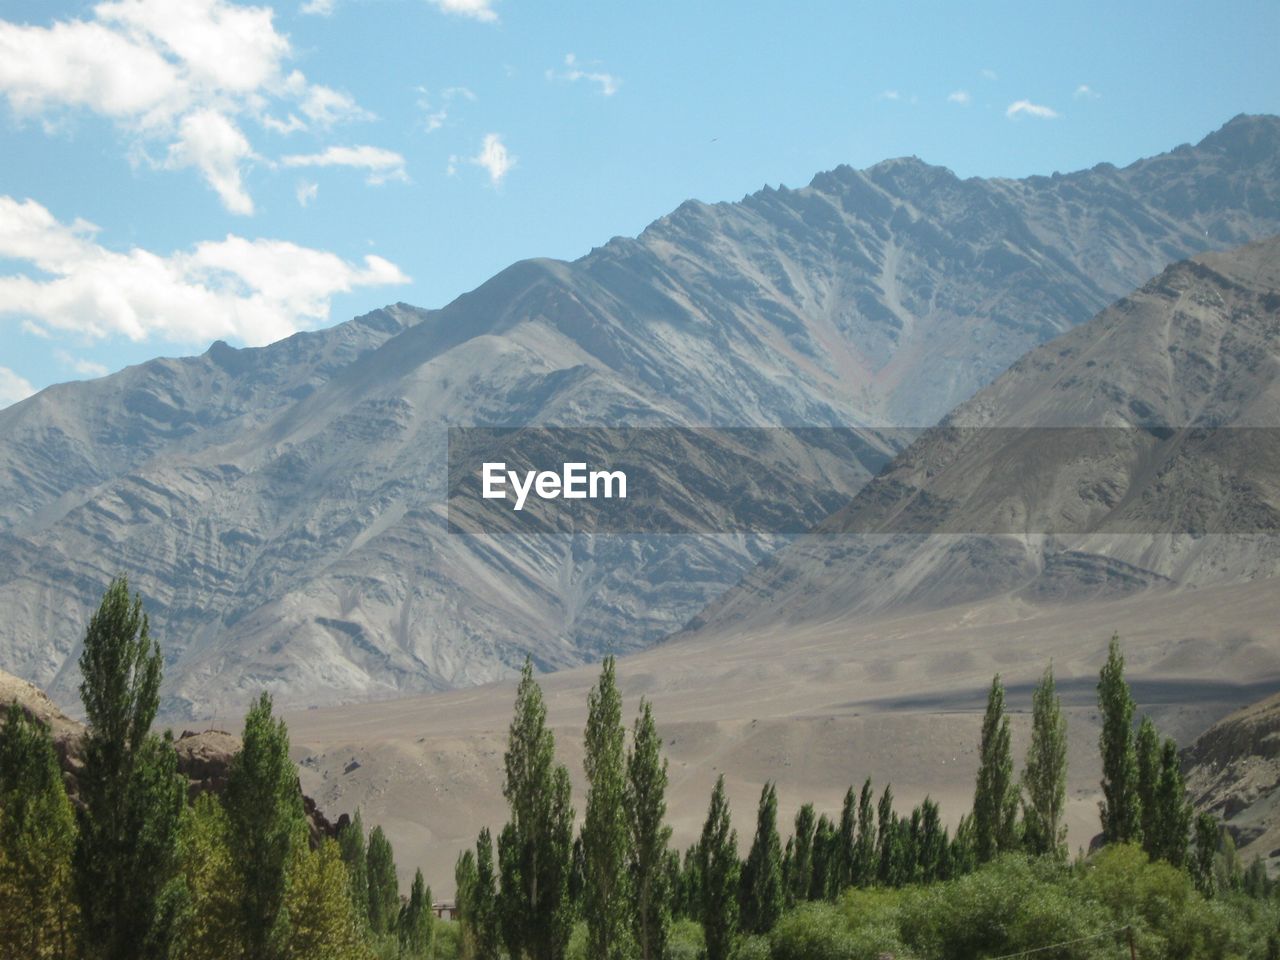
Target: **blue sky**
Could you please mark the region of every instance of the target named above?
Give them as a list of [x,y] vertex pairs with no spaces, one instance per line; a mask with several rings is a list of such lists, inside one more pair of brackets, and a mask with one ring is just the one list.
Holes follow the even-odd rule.
[[0,406],[51,383],[100,374],[155,356],[202,352],[214,338],[256,345],[399,300],[438,307],[523,256],[577,257],[615,235],[636,233],[687,198],[734,201],[766,184],[804,185],[819,170],[913,154],[966,175],[1022,176],[1131,160],[1199,139],[1238,113],[1280,113],[1280,3],[1101,3],[1048,4],[648,2],[493,0],[289,0],[272,4],[213,0],[110,0],[100,3],[0,0]]

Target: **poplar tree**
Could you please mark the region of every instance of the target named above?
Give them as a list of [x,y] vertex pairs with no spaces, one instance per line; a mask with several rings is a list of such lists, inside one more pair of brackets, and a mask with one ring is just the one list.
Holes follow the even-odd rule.
[[505,760],[504,794],[512,817],[500,835],[498,847],[501,879],[500,909],[504,937],[512,960],[562,960],[572,926],[572,906],[567,895],[574,820],[568,771],[555,762],[554,736],[546,725],[546,710],[540,690],[533,677],[532,662],[526,659],[518,689]]
[[998,673],[993,679],[983,722],[973,808],[978,860],[983,863],[1017,846],[1017,817],[1019,790],[1014,778],[1009,721],[1004,709],[1004,690]]
[[713,790],[708,813],[697,849],[700,880],[700,917],[704,932],[706,960],[729,960],[738,926],[738,904],[739,866],[736,832],[732,829],[729,805],[725,791],[724,778],[721,773]]
[[942,825],[939,805],[927,796],[920,807],[920,820],[916,840],[917,879],[924,883],[932,883],[946,878],[948,845],[948,838],[945,829]]
[[1157,851],[1160,842],[1158,822],[1159,812],[1156,799],[1156,795],[1160,773],[1160,740],[1154,725],[1149,717],[1143,716],[1134,739],[1134,750],[1136,777],[1135,787],[1139,826],[1137,839],[1141,839],[1144,850],[1153,859],[1158,857]]
[[823,814],[819,818],[814,834],[812,856],[812,871],[808,895],[809,900],[821,900],[834,899],[837,886],[838,852],[838,832],[827,815]]
[[835,863],[833,886],[836,893],[852,885],[854,881],[854,869],[857,834],[857,797],[854,788],[850,785],[844,797],[836,840]]
[[326,838],[317,850],[311,851],[304,845],[295,851],[294,861],[289,870],[286,909],[290,918],[290,934],[283,955],[284,960],[374,960],[365,939],[364,926],[349,896],[346,872],[337,842]]
[[896,880],[897,868],[896,864],[897,832],[896,816],[893,809],[893,796],[891,784],[887,784],[878,802],[877,811],[878,836],[877,845],[877,879],[881,885],[892,885]]
[[183,813],[178,838],[180,871],[174,891],[179,899],[171,955],[182,960],[221,960],[245,955],[244,902],[243,876],[233,861],[230,843],[231,827],[223,804],[214,794],[204,793]]
[[497,891],[492,838],[488,828],[482,828],[477,840],[474,864],[474,872],[468,895],[469,916],[472,928],[473,960],[498,960],[501,941],[499,925]]
[[125,577],[113,581],[87,628],[79,663],[83,680],[79,688],[88,726],[83,742],[84,762],[79,778],[82,805],[78,811],[78,840],[74,860],[75,885],[80,909],[82,955],[90,960],[148,960],[168,951],[156,926],[158,897],[176,870],[176,837],[186,789],[178,774],[171,735],[157,736],[149,732],[158,707],[162,657],[150,637],[148,620],[139,597],[130,598]]
[[415,873],[408,901],[401,907],[397,927],[400,949],[402,954],[425,958],[430,950],[433,932],[433,919],[430,888],[426,887],[422,872],[419,868]]
[[782,915],[784,904],[781,843],[777,828],[777,800],[775,784],[770,780],[762,789],[758,808],[756,830],[751,849],[741,874],[741,924],[744,931],[756,935],[768,934]]
[[1186,864],[1193,809],[1187,797],[1176,744],[1172,739],[1166,739],[1160,753],[1159,772],[1153,798],[1156,813],[1153,819],[1153,829],[1156,835],[1152,856],[1166,861],[1177,868]]
[[1215,861],[1218,850],[1219,838],[1219,829],[1218,822],[1211,813],[1203,812],[1195,818],[1195,853],[1191,872],[1196,887],[1203,896],[1212,897],[1216,892]]
[[10,706],[0,732],[0,958],[70,958],[74,953],[76,910],[72,891],[71,860],[75,844],[75,819],[64,788],[52,738],[43,724],[31,718],[15,703]]
[[875,880],[877,864],[876,857],[876,839],[874,797],[871,778],[867,777],[859,794],[857,820],[858,824],[857,837],[854,853],[853,882],[862,887],[870,886]]
[[587,725],[584,736],[585,756],[584,761],[588,792],[582,835],[585,877],[583,911],[587,932],[587,953],[595,960],[625,960],[635,955],[633,912],[634,904],[630,887],[631,844],[625,800],[627,786],[625,736],[621,711],[621,697],[616,684],[615,660],[612,656],[605,658],[598,685],[589,692]]
[[1063,819],[1065,807],[1067,758],[1066,722],[1056,690],[1051,663],[1046,669],[1033,695],[1032,734],[1023,776],[1027,795],[1023,805],[1024,843],[1028,853],[1039,856],[1050,855],[1061,860],[1066,859],[1066,829]]
[[1132,727],[1135,705],[1128,685],[1124,678],[1124,658],[1121,652],[1118,634],[1112,636],[1107,660],[1101,671],[1097,688],[1102,725],[1099,743],[1102,759],[1103,777],[1101,784],[1104,798],[1099,804],[1104,843],[1130,842],[1140,838],[1140,803],[1137,793],[1137,766]]
[[794,824],[792,855],[789,874],[788,901],[790,905],[809,899],[813,872],[813,848],[816,825],[816,815],[812,803],[805,803],[797,812]]
[[365,835],[361,813],[357,807],[351,819],[340,831],[337,839],[341,857],[347,871],[350,894],[358,916],[366,926],[369,921],[369,911],[367,857]]
[[665,823],[667,805],[665,797],[668,780],[668,763],[661,756],[661,740],[657,732],[650,703],[642,700],[633,733],[633,746],[628,756],[626,801],[627,817],[630,834],[630,873],[635,900],[634,921],[634,937],[641,960],[660,960],[665,955],[671,919],[671,891],[667,865],[671,830]]
[[230,762],[225,799],[232,859],[240,878],[244,934],[249,955],[259,958],[280,957],[289,935],[289,921],[285,906],[288,870],[295,850],[306,843],[307,828],[296,770],[289,756],[289,739],[285,721],[272,718],[272,698],[264,692],[249,710],[245,720],[242,747]]
[[473,850],[467,849],[460,853],[455,863],[455,903],[460,931],[460,945],[459,956],[467,960],[475,960],[479,955],[476,949],[476,926],[474,901],[477,878],[476,858]]
[[392,847],[380,826],[375,826],[369,837],[366,857],[368,890],[368,914],[372,931],[379,936],[394,932],[400,902],[397,877]]

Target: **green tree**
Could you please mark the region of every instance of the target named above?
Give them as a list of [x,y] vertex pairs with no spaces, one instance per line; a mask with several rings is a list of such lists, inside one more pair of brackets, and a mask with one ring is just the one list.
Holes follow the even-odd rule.
[[812,869],[808,893],[808,900],[821,900],[834,899],[837,886],[837,851],[838,833],[827,815],[823,814],[819,818],[813,837],[813,846],[811,859]]
[[1156,796],[1160,774],[1160,739],[1152,721],[1144,715],[1134,737],[1134,746],[1136,777],[1135,785],[1138,814],[1139,834],[1133,839],[1140,839],[1148,856],[1154,859],[1158,857],[1157,849],[1160,843],[1158,822],[1159,812]]
[[1112,636],[1107,661],[1101,671],[1097,687],[1102,726],[1099,743],[1102,758],[1103,776],[1102,782],[1103,800],[1099,803],[1103,840],[1109,844],[1137,841],[1140,830],[1140,807],[1137,791],[1137,766],[1132,727],[1135,705],[1128,685],[1124,678],[1124,658],[1121,652],[1118,634]]
[[843,801],[836,843],[836,862],[834,878],[834,889],[837,894],[854,883],[854,867],[856,856],[857,826],[857,795],[851,785],[847,791]]
[[887,784],[878,802],[877,811],[878,836],[877,843],[877,880],[882,885],[894,885],[897,881],[898,866],[899,862],[897,820],[893,807],[893,794],[891,784]]
[[628,869],[632,856],[625,797],[627,789],[625,730],[622,721],[621,698],[616,682],[615,661],[612,656],[605,658],[598,685],[589,692],[587,725],[584,736],[585,756],[584,765],[589,790],[582,833],[585,875],[583,912],[586,923],[588,954],[596,960],[626,960],[636,954],[633,915],[634,905]]
[[256,958],[280,957],[289,936],[289,919],[285,908],[287,873],[295,850],[306,842],[307,828],[295,766],[289,756],[289,737],[284,721],[273,718],[271,697],[264,692],[246,714],[241,748],[231,761],[225,797],[232,858],[241,879],[243,926],[249,955]]
[[736,832],[732,829],[730,809],[725,791],[724,776],[720,775],[713,790],[708,812],[699,843],[697,856],[701,883],[700,916],[705,938],[706,960],[728,960],[738,927],[738,905],[739,865]]
[[434,915],[432,911],[432,898],[430,888],[426,887],[422,872],[419,868],[415,873],[409,898],[401,907],[397,925],[398,936],[401,954],[411,957],[426,958],[431,950]]
[[381,936],[394,932],[399,906],[398,882],[391,844],[380,826],[375,826],[369,837],[366,856],[368,891],[368,913],[370,927],[375,934]]
[[947,856],[949,844],[946,831],[942,824],[939,805],[927,796],[922,804],[919,829],[916,841],[916,855],[918,866],[918,879],[925,883],[932,883],[946,878],[947,870]]
[[871,778],[869,776],[864,782],[859,795],[857,821],[857,839],[854,852],[853,882],[862,887],[870,886],[874,882],[877,870],[875,814],[874,797]]
[[366,839],[361,813],[358,807],[349,822],[339,831],[337,840],[342,860],[347,871],[352,902],[362,923],[367,925],[369,921],[369,906]]
[[186,789],[176,772],[176,757],[170,736],[158,737],[149,732],[158,707],[162,657],[149,635],[149,625],[139,597],[130,598],[126,579],[120,578],[112,582],[87,628],[79,663],[82,678],[80,693],[89,727],[83,741],[84,761],[79,778],[82,805],[78,811],[78,840],[74,861],[75,883],[80,910],[82,953],[93,960],[142,960],[163,954],[168,948],[156,938],[157,904],[161,892],[175,872],[177,832]]
[[701,915],[702,882],[698,858],[698,843],[693,843],[684,851],[680,878],[678,898],[674,898],[678,904],[673,912],[688,920],[695,920]]
[[31,718],[15,703],[10,706],[0,732],[0,957],[4,960],[36,960],[71,957],[74,953],[76,912],[72,887],[71,860],[75,845],[75,824],[50,734],[43,724]]
[[1056,691],[1053,669],[1049,664],[1033,694],[1032,736],[1026,759],[1023,780],[1027,795],[1023,807],[1024,831],[1023,841],[1028,852],[1038,856],[1049,856],[1066,860],[1066,828],[1063,822],[1066,792],[1067,752],[1066,723]]
[[176,960],[222,960],[246,955],[244,878],[233,860],[230,843],[231,826],[224,807],[215,795],[205,793],[183,812],[178,839],[180,870],[175,891],[179,901],[171,956]]
[[1216,882],[1214,866],[1219,844],[1219,825],[1212,813],[1202,812],[1195,819],[1195,855],[1192,867],[1192,877],[1199,892],[1207,897],[1212,897],[1216,892]]
[[1160,766],[1153,801],[1156,813],[1153,819],[1153,827],[1157,838],[1149,855],[1164,860],[1178,868],[1186,864],[1193,809],[1187,797],[1176,744],[1172,739],[1165,739],[1160,755]]
[[633,745],[627,760],[626,811],[630,834],[630,876],[635,898],[634,936],[641,960],[660,960],[665,956],[671,920],[671,892],[667,867],[671,829],[665,824],[668,763],[661,756],[661,740],[657,732],[650,703],[642,700],[639,714],[634,724]]
[[1004,709],[1004,689],[998,673],[992,681],[982,728],[973,810],[978,860],[983,863],[1017,846],[1017,813],[1019,801],[1019,788],[1014,778],[1009,720]]
[[310,851],[305,844],[294,852],[294,862],[287,871],[288,885],[285,908],[290,919],[290,933],[283,960],[374,960],[364,937],[364,927],[349,896],[348,878],[337,843],[327,838],[316,851]]
[[[455,882],[455,903],[460,931],[460,947],[459,956],[465,960],[475,960],[478,955],[476,944],[475,894],[477,881],[476,857],[473,851],[468,849],[461,852],[456,860],[454,876]],[[481,836],[487,835],[486,829]]]
[[777,800],[775,784],[770,780],[762,789],[758,808],[756,830],[751,849],[741,874],[741,925],[745,932],[757,935],[767,934],[773,929],[781,915],[785,904],[783,888],[781,843],[777,828]]
[[499,926],[497,892],[492,839],[488,828],[483,828],[477,838],[474,879],[469,892],[469,906],[475,960],[498,960],[501,940]]
[[546,725],[546,710],[540,690],[533,677],[532,664],[527,658],[519,684],[505,759],[504,795],[510,807],[511,818],[499,837],[498,849],[501,878],[500,910],[504,939],[513,960],[562,960],[572,927],[572,907],[568,894],[574,816],[567,769],[555,762],[554,736]]
[[809,802],[800,807],[795,817],[792,850],[788,879],[788,904],[792,905],[809,899],[810,887],[813,875],[813,849],[816,826],[816,816],[814,806]]

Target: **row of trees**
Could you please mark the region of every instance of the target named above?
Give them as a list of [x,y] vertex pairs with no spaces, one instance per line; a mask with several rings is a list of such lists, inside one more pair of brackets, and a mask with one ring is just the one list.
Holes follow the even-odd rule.
[[[426,956],[434,914],[420,872],[406,904],[399,902],[390,847],[376,829],[365,852],[360,821],[342,834],[343,846],[328,838],[312,843],[284,722],[273,716],[271,698],[264,693],[247,712],[240,751],[232,759],[223,796],[204,794],[190,805],[171,735],[151,730],[159,702],[162,659],[141,604],[121,578],[112,584],[87,628],[80,663],[83,681],[79,689],[88,723],[76,776],[78,804],[70,803],[50,732],[15,703],[8,709],[0,735],[0,958],[83,958],[87,960],[303,960],[353,960],[370,957],[380,935],[402,940],[409,955]],[[359,838],[361,871],[351,869],[355,838]]]
[[[681,856],[668,848],[671,830],[665,826],[667,771],[650,704],[642,700],[628,748],[614,661],[609,657],[589,697],[585,744],[587,803],[581,831],[575,838],[568,770],[555,759],[555,742],[531,664],[526,662],[518,690],[505,761],[504,793],[512,812],[495,845],[487,828],[456,863],[463,955],[474,960],[558,960],[566,955],[576,922],[580,923],[585,954],[593,960],[655,960],[665,956],[673,919],[698,922],[707,960],[726,960],[742,937],[768,935],[788,912],[807,902],[835,902],[848,888],[897,888],[955,880],[1011,852],[1066,864],[1067,725],[1050,664],[1033,693],[1031,737],[1020,776],[1015,771],[1009,718],[999,674],[992,681],[982,727],[973,809],[949,833],[937,803],[928,797],[907,815],[896,812],[891,784],[876,797],[871,780],[848,790],[838,818],[818,814],[812,804],[802,805],[784,847],[778,828],[777,786],[769,781],[761,790],[753,839],[742,860],[722,774],[715,783],[701,837]],[[1097,687],[1103,727],[1099,743],[1104,770],[1101,814],[1105,844],[1140,844],[1150,860],[1189,870],[1202,894],[1212,895],[1223,833],[1207,813],[1193,822],[1174,741],[1160,738],[1148,717],[1134,731],[1134,706],[1117,637],[1113,639]],[[1248,872],[1254,885],[1268,886],[1260,864]]]

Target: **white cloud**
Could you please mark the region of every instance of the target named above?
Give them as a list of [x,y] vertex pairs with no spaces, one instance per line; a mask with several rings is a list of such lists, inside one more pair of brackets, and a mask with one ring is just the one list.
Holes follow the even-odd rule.
[[308,15],[329,16],[334,12],[336,5],[336,0],[307,0],[300,8],[300,13]]
[[878,99],[890,101],[899,101],[902,97],[901,93],[895,89],[888,89],[883,91],[878,95]]
[[170,168],[196,167],[219,196],[225,208],[235,214],[253,214],[253,201],[244,188],[241,175],[241,163],[254,155],[249,143],[240,129],[224,115],[212,109],[193,112],[184,117],[179,125],[177,141],[170,146],[167,164]]
[[584,69],[573,53],[567,53],[564,59],[565,71],[559,72],[547,70],[547,78],[551,80],[560,80],[573,83],[584,80],[597,85],[601,94],[606,97],[613,96],[618,90],[622,81],[615,75],[598,70]]
[[319,186],[318,183],[306,181],[299,181],[295,191],[295,195],[300,206],[307,207],[317,199]]
[[0,94],[19,117],[37,118],[48,128],[57,128],[78,110],[109,118],[126,135],[131,155],[146,154],[148,147],[164,143],[168,158],[163,167],[190,167],[199,171],[231,212],[248,213],[254,208],[243,183],[243,168],[254,155],[242,128],[247,118],[278,134],[370,117],[348,94],[309,82],[301,72],[283,69],[293,53],[287,36],[276,31],[271,7],[241,5],[223,0],[115,0],[94,5],[91,18],[56,20],[46,27],[0,20]]
[[1095,91],[1087,84],[1081,84],[1075,89],[1074,96],[1077,99],[1098,99],[1101,95]]
[[487,170],[492,186],[500,186],[508,172],[517,164],[517,158],[511,154],[503,143],[499,134],[491,133],[485,136],[479,153],[474,157],[470,158],[470,162]]
[[979,71],[979,76],[985,80],[994,82],[994,81],[998,80],[998,74],[992,69],[988,68],[984,68]]
[[1014,120],[1022,115],[1043,119],[1054,119],[1059,117],[1058,113],[1050,107],[1033,103],[1025,99],[1012,102],[1005,111],[1007,117]]
[[949,94],[946,98],[948,102],[955,103],[964,106],[968,106],[971,102],[971,96],[966,90],[956,90]]
[[62,349],[54,350],[54,356],[58,363],[64,367],[72,370],[79,375],[89,377],[99,377],[104,376],[110,371],[105,365],[87,359],[75,357],[67,351]]
[[337,166],[367,170],[367,183],[380,184],[392,180],[407,180],[405,169],[405,159],[400,153],[372,146],[363,145],[352,147],[333,146],[318,154],[292,155],[283,157],[280,162],[287,167],[328,167]]
[[424,87],[416,88],[419,95],[417,105],[424,114],[424,128],[426,133],[431,133],[442,128],[448,118],[454,101],[461,99],[474,102],[476,98],[475,93],[463,86],[452,86],[441,91],[438,105],[432,98],[428,90]]
[[487,22],[494,22],[498,21],[498,15],[492,8],[494,0],[427,0],[434,6],[446,13],[468,17]]
[[398,267],[381,257],[366,255],[358,266],[332,253],[277,240],[248,239],[232,235],[165,256],[135,247],[123,253],[105,248],[94,239],[97,228],[81,219],[64,225],[38,202],[0,196],[0,257],[28,264],[31,270],[0,275],[0,313],[23,318],[34,331],[59,330],[97,339],[117,334],[138,341],[156,338],[179,343],[201,343],[222,337],[257,346],[328,321],[331,296],[358,287],[408,283]]
[[35,389],[31,383],[7,367],[0,366],[0,408],[8,406],[35,394]]

